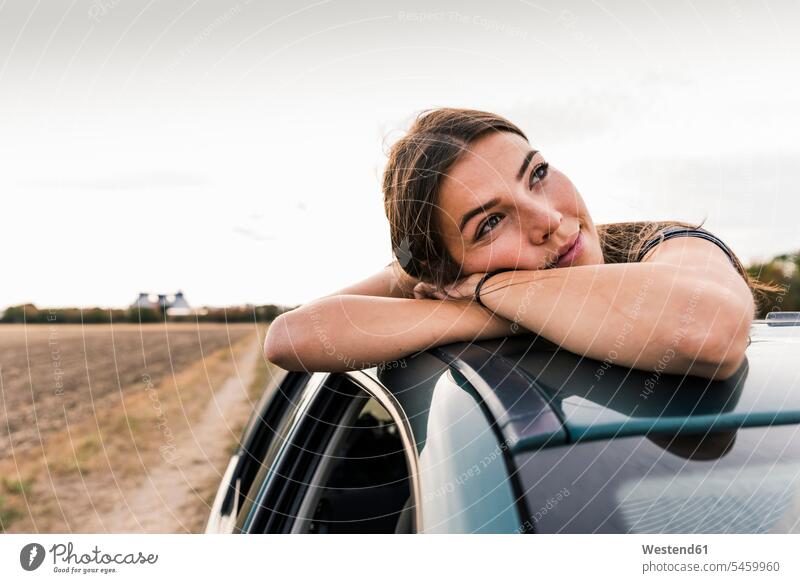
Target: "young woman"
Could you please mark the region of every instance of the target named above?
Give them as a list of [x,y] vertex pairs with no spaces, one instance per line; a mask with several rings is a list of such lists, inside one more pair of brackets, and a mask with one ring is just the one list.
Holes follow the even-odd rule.
[[534,332],[577,354],[625,366],[718,379],[729,378],[742,364],[755,309],[754,293],[772,288],[750,278],[738,259],[722,241],[698,226],[675,222],[636,222],[596,225],[573,182],[530,145],[523,131],[506,119],[487,112],[448,108],[422,112],[407,135],[392,147],[382,183],[395,261],[370,278],[281,315],[271,324],[265,344],[266,358],[287,370],[336,371],[367,368],[442,344]]

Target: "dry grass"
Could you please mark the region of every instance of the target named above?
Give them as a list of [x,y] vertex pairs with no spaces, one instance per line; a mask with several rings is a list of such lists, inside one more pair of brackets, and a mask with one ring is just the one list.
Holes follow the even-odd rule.
[[[247,388],[248,392],[248,397],[254,407],[256,405],[265,389],[270,383],[272,377],[278,369],[268,361],[261,352],[257,359],[255,367],[252,374],[252,380]],[[235,434],[240,436],[247,422],[248,418],[242,418],[239,423],[235,424],[232,429]],[[239,444],[238,438],[230,442],[227,451],[229,456],[234,454]],[[259,336],[259,345],[263,346],[266,333],[266,327]]]
[[[207,499],[213,495],[231,443],[235,443],[247,417],[246,404],[238,408],[230,421],[222,416],[203,421],[214,408],[216,390],[235,374],[244,354],[252,354],[264,333],[253,325],[189,325],[165,331],[161,324],[110,331],[106,326],[88,327],[76,336],[73,330],[56,330],[72,397],[82,402],[71,408],[65,404],[65,394],[55,396],[50,387],[26,387],[19,374],[9,375],[14,384],[10,389],[5,374],[12,365],[3,352],[3,401],[8,444],[0,461],[0,529],[16,532],[58,532],[87,531],[87,516],[101,519],[120,504],[120,497],[147,478],[154,469],[182,454],[176,448],[202,449],[202,456],[191,462],[197,473],[180,468],[198,499],[185,501],[197,517],[187,528],[200,530]],[[50,385],[53,375],[40,370],[42,353],[48,362],[52,354],[38,346],[33,347],[28,333],[28,353],[40,356],[30,367],[30,377]],[[75,352],[84,352],[82,373],[94,381],[92,390],[79,384],[73,363],[80,360]],[[210,433],[203,423],[222,423],[227,426],[215,429],[221,437],[208,444],[201,433]],[[7,419],[44,418],[47,422],[29,428],[10,423]],[[25,409],[25,400],[13,391],[47,395]],[[269,368],[260,356],[256,375],[266,378]],[[0,326],[0,346],[6,348],[14,343]],[[118,348],[120,344],[130,346],[132,341],[145,349],[125,352]],[[258,380],[248,386],[248,396],[258,393]],[[103,338],[118,347],[110,351],[103,350]],[[85,407],[87,396],[95,406]],[[148,368],[140,367],[144,355]]]

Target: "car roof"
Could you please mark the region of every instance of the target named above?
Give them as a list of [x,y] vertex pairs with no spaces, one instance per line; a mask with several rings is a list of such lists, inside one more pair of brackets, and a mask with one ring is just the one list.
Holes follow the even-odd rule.
[[[713,381],[699,377],[668,374],[628,368],[580,356],[565,350],[534,334],[521,335],[485,341],[456,343],[434,348],[428,352],[449,366],[453,378],[478,392],[512,451],[630,435],[661,434],[693,434],[755,426],[800,423],[800,368],[795,364],[800,358],[800,321],[756,320],[752,325],[746,362],[734,376],[723,381]],[[409,357],[407,367],[413,367],[414,359]]]

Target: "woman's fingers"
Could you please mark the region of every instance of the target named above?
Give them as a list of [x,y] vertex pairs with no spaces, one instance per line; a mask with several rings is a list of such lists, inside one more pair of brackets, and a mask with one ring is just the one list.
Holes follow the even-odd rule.
[[426,299],[435,298],[435,289],[430,284],[423,282],[418,282],[413,289],[415,299]]
[[463,280],[447,286],[441,290],[437,289],[434,285],[424,282],[419,282],[413,289],[414,299],[421,299],[459,300],[470,299],[472,298],[469,284],[465,284]]
[[473,276],[468,276],[463,278],[452,284],[445,287],[445,292],[450,298],[458,300],[465,300],[472,299],[474,294],[474,287]]

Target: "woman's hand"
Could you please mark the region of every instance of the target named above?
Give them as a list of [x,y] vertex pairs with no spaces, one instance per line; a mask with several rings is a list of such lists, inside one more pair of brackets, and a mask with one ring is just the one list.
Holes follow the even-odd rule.
[[475,300],[475,288],[485,273],[475,273],[460,279],[453,283],[445,286],[441,291],[437,289],[430,283],[420,282],[415,285],[413,291],[415,299],[433,299],[463,301],[471,301]]

